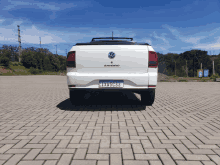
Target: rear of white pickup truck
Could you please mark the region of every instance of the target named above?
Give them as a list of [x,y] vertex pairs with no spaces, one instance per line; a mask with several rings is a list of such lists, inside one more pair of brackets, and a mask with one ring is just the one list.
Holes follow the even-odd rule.
[[[130,41],[123,41],[117,39],[129,39],[134,40],[131,38],[118,38],[98,38],[98,41],[94,39],[89,43],[79,43],[72,47],[67,56],[67,81],[68,87],[70,91],[70,99],[73,104],[79,103],[80,95],[86,92],[90,92],[95,90],[110,91],[122,91],[127,90],[141,94],[141,102],[146,105],[152,105],[154,101],[155,95],[155,91],[157,83],[158,69],[158,60],[157,55],[153,48],[149,45],[144,43],[138,43]],[[99,40],[104,39],[106,40]]]

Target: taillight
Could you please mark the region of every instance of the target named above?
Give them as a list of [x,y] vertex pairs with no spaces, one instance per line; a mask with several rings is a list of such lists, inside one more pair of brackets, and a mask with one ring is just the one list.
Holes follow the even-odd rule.
[[67,58],[67,67],[76,67],[75,58],[75,54],[76,56],[75,51],[72,51],[68,53]]
[[158,64],[158,58],[156,52],[150,51],[149,52],[149,67],[152,68],[157,68]]

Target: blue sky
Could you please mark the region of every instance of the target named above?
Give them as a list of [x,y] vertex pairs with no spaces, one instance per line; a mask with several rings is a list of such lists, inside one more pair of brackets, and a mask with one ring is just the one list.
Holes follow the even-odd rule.
[[220,0],[182,0],[178,1],[160,0],[154,0],[150,1],[142,0],[129,1],[109,0],[83,0],[77,1],[71,0],[55,1],[46,1],[24,0],[20,1],[12,0],[0,0],[0,47],[4,44],[9,45],[14,45],[18,46],[18,30],[17,25],[20,25],[21,42],[22,48],[31,47],[40,47],[40,41],[39,37],[41,37],[41,47],[48,48],[52,53],[56,53],[56,44],[57,46],[57,54],[66,56],[66,50],[69,51],[74,44],[81,42],[90,42],[93,37],[111,37],[113,31],[115,37],[133,37],[136,42],[146,42],[152,45],[156,52],[165,53],[181,53],[192,49],[207,50],[209,55],[220,53]]

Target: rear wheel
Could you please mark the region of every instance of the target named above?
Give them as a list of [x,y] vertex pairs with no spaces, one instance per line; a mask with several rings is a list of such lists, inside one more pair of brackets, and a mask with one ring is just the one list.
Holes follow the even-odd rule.
[[153,102],[154,104],[155,96],[155,89],[149,89],[149,90],[141,92],[141,101],[142,105],[152,106]]

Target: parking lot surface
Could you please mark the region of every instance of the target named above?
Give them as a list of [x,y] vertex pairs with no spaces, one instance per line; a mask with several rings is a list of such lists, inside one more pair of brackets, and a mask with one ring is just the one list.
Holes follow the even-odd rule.
[[118,165],[211,165],[220,164],[220,83],[216,82],[158,82],[156,93],[156,98],[153,106],[144,106],[140,105],[140,95],[129,92],[97,93],[86,94],[83,100],[83,105],[77,106],[72,105],[69,99],[69,92],[67,87],[66,76],[0,76],[0,164],[9,165]]

